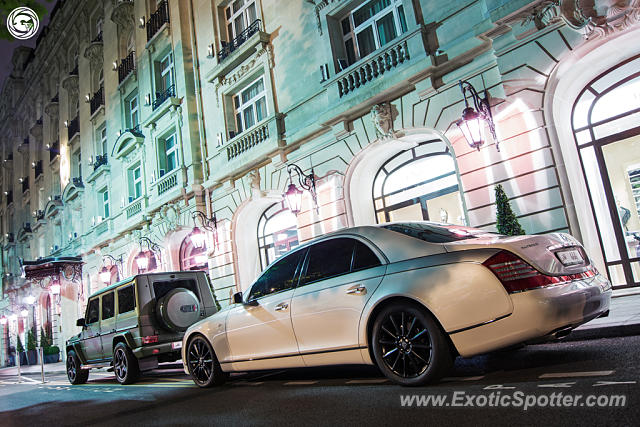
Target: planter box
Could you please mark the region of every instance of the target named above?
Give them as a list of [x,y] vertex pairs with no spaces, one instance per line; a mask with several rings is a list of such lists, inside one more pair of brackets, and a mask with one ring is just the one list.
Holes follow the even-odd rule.
[[50,363],[55,363],[59,362],[59,354],[53,354],[49,355],[44,355],[44,362],[45,364]]
[[38,357],[37,350],[29,350],[25,353],[27,353],[28,363],[30,365],[37,365],[38,363]]

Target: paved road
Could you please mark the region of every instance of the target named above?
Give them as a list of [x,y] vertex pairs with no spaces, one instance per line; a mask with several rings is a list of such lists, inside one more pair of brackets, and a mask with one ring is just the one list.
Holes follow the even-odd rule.
[[[72,386],[60,375],[51,378],[49,383],[42,385],[33,377],[24,384],[15,384],[16,377],[0,377],[0,424],[4,426],[45,425],[246,425],[355,424],[382,425],[448,423],[459,425],[503,425],[528,424],[541,425],[575,424],[640,425],[640,369],[638,365],[640,350],[640,336],[623,337],[540,345],[457,361],[450,378],[430,387],[406,389],[389,383],[374,369],[363,367],[338,367],[280,372],[261,372],[234,376],[225,386],[209,390],[200,390],[179,370],[154,371],[135,385],[119,386],[110,372],[92,373],[88,385]],[[592,395],[605,404],[624,395],[624,407],[589,407],[585,399]],[[432,400],[427,407],[416,407],[417,399],[433,399],[443,395],[442,407],[436,407]],[[523,410],[527,400],[546,405]],[[576,406],[557,407],[564,400],[571,399]],[[502,400],[511,402],[511,407],[493,407]]]

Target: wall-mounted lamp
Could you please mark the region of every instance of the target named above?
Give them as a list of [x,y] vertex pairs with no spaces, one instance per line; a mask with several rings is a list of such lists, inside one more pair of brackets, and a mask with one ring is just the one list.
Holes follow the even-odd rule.
[[[212,217],[208,218],[202,211],[196,211],[191,215],[194,223],[194,227],[189,236],[193,246],[197,249],[206,249],[206,233],[198,227],[196,219],[200,220],[201,227],[206,230],[214,233],[214,242],[217,242],[217,220],[215,212]],[[214,247],[212,252],[215,251],[215,247]]]
[[0,325],[4,325],[3,326],[7,324],[8,320],[6,316],[4,315],[3,314],[1,318],[0,316]]
[[[153,270],[157,267],[157,263],[156,259],[155,254],[159,253],[160,247],[156,244],[146,237],[141,237],[139,241],[140,246],[140,250],[139,254],[135,257],[135,261],[139,271],[146,271]],[[143,245],[147,246],[147,250],[143,250]]]
[[[461,119],[456,122],[456,124],[463,134],[469,146],[478,150],[485,143],[484,126],[485,121],[496,144],[496,147],[499,152],[499,142],[497,138],[489,102],[489,95],[486,89],[484,91],[484,97],[482,99],[471,83],[460,80],[459,85],[464,98],[465,104]],[[473,102],[473,106],[469,105],[468,94]]]
[[55,295],[59,295],[61,290],[61,287],[59,282],[58,279],[53,279],[51,283],[49,288],[52,294]]
[[30,294],[22,299],[25,304],[32,305],[34,304],[36,300],[35,296],[32,295],[34,294]]
[[89,93],[88,92],[85,96],[85,102],[88,103],[91,101],[91,97]]
[[27,317],[29,313],[28,309],[27,308],[23,306],[21,309],[20,314],[23,317]]
[[301,190],[293,183],[292,172],[295,171],[297,175],[299,185],[302,189],[310,192],[317,210],[318,207],[317,202],[317,195],[315,183],[315,175],[312,167],[310,175],[305,175],[301,168],[295,164],[287,165],[287,171],[289,175],[289,184],[286,191],[283,193],[283,197],[286,201],[291,212],[296,215],[300,212],[301,208],[303,191]]
[[207,47],[207,58],[213,58],[214,56],[214,48],[213,44],[209,44]]
[[143,14],[143,16],[139,18],[139,28],[143,29],[144,28],[146,23],[145,17]]
[[[114,256],[107,254],[102,256],[103,265],[99,272],[99,277],[101,281],[105,284],[110,284],[115,271],[116,281],[120,280],[120,273],[123,262],[122,254],[119,258],[112,257]],[[106,259],[110,260],[110,264],[108,266],[105,262]]]
[[112,64],[112,69],[113,71],[117,71],[118,69],[118,65],[116,61],[115,60]]
[[67,120],[65,120],[64,123],[64,127],[67,128],[68,128],[69,124]]
[[146,106],[150,106],[151,104],[151,94],[147,93],[145,96],[145,104]]

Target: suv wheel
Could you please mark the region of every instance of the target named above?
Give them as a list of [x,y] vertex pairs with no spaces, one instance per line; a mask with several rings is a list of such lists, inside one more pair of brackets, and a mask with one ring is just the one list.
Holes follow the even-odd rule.
[[89,371],[85,369],[81,369],[81,363],[75,351],[70,350],[67,355],[66,369],[69,382],[74,385],[82,384],[86,383],[88,379]]
[[407,386],[417,386],[435,382],[447,373],[453,362],[452,354],[448,342],[433,317],[423,309],[407,303],[397,303],[383,309],[376,318],[373,327],[371,342],[375,361],[385,376],[396,383]]
[[130,384],[136,381],[139,374],[139,368],[137,360],[131,351],[123,342],[117,344],[114,350],[113,362],[113,366],[117,381],[121,384]]
[[226,379],[226,375],[221,369],[220,365],[210,344],[204,337],[197,336],[190,341],[187,351],[187,363],[189,371],[195,384],[203,388],[207,388],[216,385],[222,385]]

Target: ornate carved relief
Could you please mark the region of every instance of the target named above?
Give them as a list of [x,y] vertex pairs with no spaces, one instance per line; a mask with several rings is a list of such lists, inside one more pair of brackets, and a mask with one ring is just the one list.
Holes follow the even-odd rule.
[[62,84],[63,88],[68,92],[71,98],[76,99],[78,95],[79,88],[78,83],[78,75],[73,75],[69,74],[63,79]]
[[616,32],[623,31],[632,26],[637,25],[640,21],[640,0],[561,0],[560,5],[561,13],[567,24],[574,28],[582,31],[586,38],[604,37]]
[[111,15],[111,20],[116,23],[120,30],[128,29],[134,27],[135,23],[134,12],[134,6],[133,2],[117,2],[115,6]]
[[374,106],[371,111],[371,116],[375,129],[377,138],[382,139],[389,139],[395,136],[397,134],[393,129],[393,123],[395,119],[399,114],[397,108],[389,102],[384,102]]
[[103,60],[103,44],[100,40],[100,42],[93,42],[89,44],[85,50],[84,55],[85,58],[89,59],[92,69],[98,67],[102,64]]

